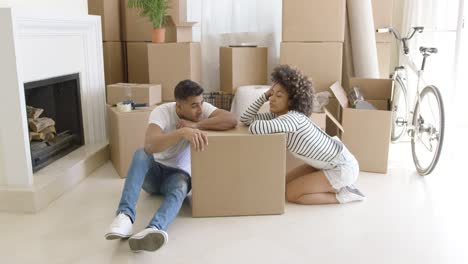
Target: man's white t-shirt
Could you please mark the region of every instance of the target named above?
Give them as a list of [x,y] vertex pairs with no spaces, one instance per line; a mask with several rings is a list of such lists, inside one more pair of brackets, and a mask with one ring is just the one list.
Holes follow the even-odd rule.
[[[183,139],[162,152],[153,154],[155,161],[167,166],[180,169],[191,175],[190,143],[187,139]],[[169,133],[176,130],[176,126],[180,119],[176,112],[176,105],[175,101],[170,103],[166,103],[155,108],[151,113],[149,119],[149,124],[156,124],[162,129],[164,133]],[[204,102],[202,106],[202,119],[206,119],[218,108],[208,103]]]

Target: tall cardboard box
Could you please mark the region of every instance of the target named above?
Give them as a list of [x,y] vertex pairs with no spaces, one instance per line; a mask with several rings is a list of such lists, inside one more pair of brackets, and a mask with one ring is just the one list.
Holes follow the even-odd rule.
[[343,42],[344,40],[344,31],[346,8],[346,0],[283,0],[282,29],[282,42]]
[[201,152],[191,151],[192,181],[192,217],[236,216],[251,215],[284,214],[285,192],[285,165],[286,143],[285,134],[259,135],[250,134],[247,127],[240,125],[231,131],[215,132],[208,132],[209,145]]
[[133,83],[149,83],[148,58],[148,53],[147,42],[127,42],[126,45],[127,67],[128,82]]
[[101,16],[102,36],[102,41],[121,41],[121,17],[120,4],[118,0],[88,0],[88,13],[91,15],[96,15]]
[[[388,154],[389,150],[392,112],[388,108],[385,110],[374,110],[356,109],[350,108],[345,90],[336,82],[331,88],[341,106],[341,123],[343,130],[341,137],[343,142],[359,162],[360,170],[369,172],[386,173],[388,168]],[[393,87],[393,80],[389,79],[370,79],[352,78],[350,81],[350,87],[359,87],[363,93],[365,98],[375,105],[385,105],[388,107]]]
[[153,27],[151,22],[147,16],[139,16],[140,10],[135,8],[128,8],[128,0],[123,0],[119,2],[121,2],[122,29],[122,36],[125,42],[151,42],[152,32]]
[[314,43],[286,43],[281,43],[280,58],[280,64],[287,64],[296,66],[306,75],[312,78],[315,89],[316,92],[327,91],[330,85],[337,81],[341,82],[342,70],[343,44],[336,42],[322,43],[318,42]]
[[125,82],[125,71],[124,67],[125,64],[123,54],[123,46],[122,42],[104,42],[103,45],[104,70],[105,76],[105,84],[111,84],[121,82]]
[[123,83],[118,83],[116,84],[108,85],[106,90],[107,98],[107,104],[112,105],[116,104],[125,100],[132,100],[138,104],[146,104],[149,106],[151,106],[162,102],[161,93],[161,85],[155,84],[145,84]]
[[387,42],[378,42],[377,44],[377,48],[378,60],[379,66],[380,78],[389,78],[390,74],[390,70],[391,50],[391,43]]
[[[392,26],[393,10],[393,0],[372,0],[372,4],[374,23],[375,29],[388,27]],[[376,33],[376,42],[390,42],[394,41],[392,33],[386,33],[384,34],[380,33]]]
[[150,83],[162,84],[162,97],[163,101],[174,101],[174,88],[179,82],[185,79],[189,79],[200,84],[201,78],[201,52],[200,43],[160,43],[162,44],[149,43],[148,49],[149,79]]
[[110,158],[117,172],[122,178],[126,177],[133,155],[138,148],[144,147],[145,135],[148,124],[149,115],[155,107],[140,108],[129,112],[120,112],[114,107],[108,107],[108,118],[109,136]]
[[239,86],[248,85],[262,85],[267,84],[268,48],[264,47],[221,47],[219,52],[220,60],[220,90],[227,93],[234,93]]

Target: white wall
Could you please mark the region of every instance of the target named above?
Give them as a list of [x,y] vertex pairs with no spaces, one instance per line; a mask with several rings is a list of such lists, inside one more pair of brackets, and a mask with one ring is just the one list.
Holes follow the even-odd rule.
[[88,14],[87,4],[87,0],[0,0],[0,7],[13,7],[16,12],[27,15],[48,15],[53,14],[58,16],[63,15],[69,16],[70,15],[76,15],[76,16]]

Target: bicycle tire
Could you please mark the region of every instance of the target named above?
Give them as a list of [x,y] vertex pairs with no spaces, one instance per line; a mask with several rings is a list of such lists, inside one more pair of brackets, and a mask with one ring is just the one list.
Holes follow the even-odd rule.
[[397,123],[397,120],[401,115],[398,114],[398,109],[400,109],[400,103],[403,102],[405,108],[403,112],[404,113],[403,117],[405,121],[408,119],[408,109],[407,94],[407,90],[403,82],[399,76],[397,76],[395,86],[394,92],[395,90],[395,96],[392,103],[392,120],[391,139],[392,143],[397,142],[400,138],[406,131],[406,125],[399,127]]
[[[421,99],[429,93],[433,93],[438,105],[439,111],[440,126],[439,129],[439,143],[435,151],[430,164],[426,167],[422,167],[417,156],[415,147],[417,139],[416,132],[414,132],[411,138],[411,143],[413,160],[417,170],[420,175],[424,176],[430,174],[434,169],[438,163],[442,148],[443,145],[444,135],[445,120],[444,107],[441,94],[437,87],[430,85],[424,88],[421,92],[420,97]],[[413,123],[414,131],[417,131],[419,128],[418,122],[419,114],[419,102],[417,102],[414,109],[413,116]]]

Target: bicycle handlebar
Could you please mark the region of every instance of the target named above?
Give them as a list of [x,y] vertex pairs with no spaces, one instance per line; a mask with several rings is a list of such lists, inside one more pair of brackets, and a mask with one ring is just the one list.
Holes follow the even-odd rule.
[[422,33],[424,29],[424,27],[412,27],[412,28],[411,32],[406,36],[408,37],[401,37],[399,32],[395,29],[392,27],[388,27],[386,28],[380,28],[375,31],[378,33],[392,33],[396,39],[402,42],[403,50],[405,55],[409,54],[409,50],[408,41],[412,38],[413,38],[416,33]]

